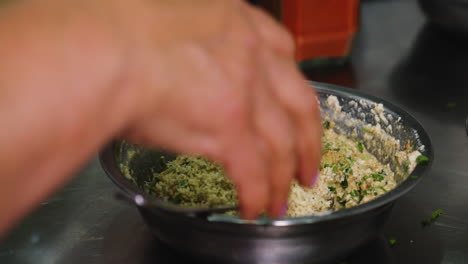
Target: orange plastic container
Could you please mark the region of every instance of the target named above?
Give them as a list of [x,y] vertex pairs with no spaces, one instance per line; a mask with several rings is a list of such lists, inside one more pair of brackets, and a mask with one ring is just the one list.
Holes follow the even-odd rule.
[[281,4],[281,20],[285,25],[293,34],[296,42],[297,48],[296,56],[297,60],[301,60],[321,58],[336,58],[345,57],[349,54],[351,47],[353,38],[358,28],[359,0],[283,0]]

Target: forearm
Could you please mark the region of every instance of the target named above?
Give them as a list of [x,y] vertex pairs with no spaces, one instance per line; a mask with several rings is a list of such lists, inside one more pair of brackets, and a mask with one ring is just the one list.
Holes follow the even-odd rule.
[[2,123],[0,134],[0,212],[0,234],[17,219],[22,216],[49,193],[67,180],[74,170],[84,163],[106,140],[120,131],[128,117],[123,113],[130,113],[129,108],[133,107],[132,99],[119,84],[122,80],[116,79],[122,63],[117,51],[111,49],[112,36],[103,34],[110,31],[104,28],[105,23],[95,23],[87,17],[88,13],[71,10],[70,1],[26,1],[21,5],[13,5],[0,13],[0,119]]

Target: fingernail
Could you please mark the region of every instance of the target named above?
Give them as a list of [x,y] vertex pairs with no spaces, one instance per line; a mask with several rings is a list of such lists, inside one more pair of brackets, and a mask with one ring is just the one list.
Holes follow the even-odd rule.
[[285,216],[288,208],[288,206],[286,202],[281,209],[280,214],[282,215],[280,216]]
[[318,179],[318,172],[315,172],[312,177],[310,184],[310,187],[313,187],[316,183]]

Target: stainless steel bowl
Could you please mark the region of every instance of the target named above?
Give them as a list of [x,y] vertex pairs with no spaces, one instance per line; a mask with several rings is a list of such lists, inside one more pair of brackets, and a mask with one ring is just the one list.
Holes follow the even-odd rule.
[[[327,215],[277,219],[262,218],[255,221],[245,221],[234,216],[216,215],[205,217],[193,217],[176,214],[160,209],[139,208],[141,214],[156,237],[175,249],[211,263],[215,261],[226,263],[324,263],[344,257],[355,249],[377,236],[382,230],[390,214],[393,202],[413,188],[429,169],[431,162],[419,166],[410,174],[417,177],[408,177],[401,175],[397,179],[398,185],[395,189],[372,201],[353,208],[337,211]],[[358,91],[321,83],[310,83],[317,89],[321,105],[322,115],[330,115],[331,111],[323,103],[330,94],[336,96],[343,107],[343,111],[347,113],[345,118],[337,118],[335,128],[341,133],[347,133],[354,129],[344,120],[352,118],[375,125],[377,121],[370,113],[369,106],[381,102],[384,106],[384,112],[393,128],[391,135],[400,141],[401,149],[409,140],[432,161],[433,157],[432,147],[429,137],[417,120],[400,108],[383,100]],[[148,168],[158,166],[159,156],[168,154],[160,151],[152,150],[140,151],[137,157],[129,159],[128,150],[133,147],[125,143],[116,141],[107,146],[101,153],[101,163],[111,180],[123,191],[131,195],[140,194],[149,199],[160,202],[156,197],[150,196],[123,175],[119,168],[119,164],[125,164],[133,170],[138,182],[143,182],[151,173]],[[392,153],[381,153],[382,145],[376,144],[372,146],[365,146],[379,159],[392,165]]]

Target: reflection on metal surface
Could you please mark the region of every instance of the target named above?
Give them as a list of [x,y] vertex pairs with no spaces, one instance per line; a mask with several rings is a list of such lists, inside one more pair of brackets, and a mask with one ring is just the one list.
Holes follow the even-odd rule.
[[468,116],[465,122],[465,129],[468,136]]

